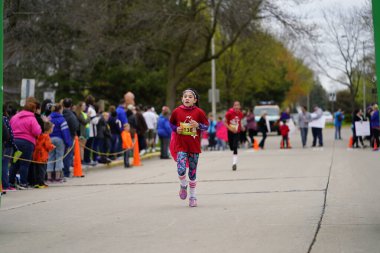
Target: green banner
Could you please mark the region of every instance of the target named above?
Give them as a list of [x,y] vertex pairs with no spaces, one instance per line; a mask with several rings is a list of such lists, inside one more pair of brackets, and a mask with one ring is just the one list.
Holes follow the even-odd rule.
[[374,29],[375,46],[376,66],[376,76],[377,88],[378,104],[380,101],[380,51],[380,1],[378,0],[372,0],[373,23]]

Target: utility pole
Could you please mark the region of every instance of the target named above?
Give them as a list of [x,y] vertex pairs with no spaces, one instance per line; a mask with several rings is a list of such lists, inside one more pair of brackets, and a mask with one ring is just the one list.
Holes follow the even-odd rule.
[[[216,70],[215,59],[212,59],[211,62],[211,96],[212,114],[215,119],[216,117]],[[213,57],[215,54],[215,48],[214,35],[213,35],[211,43],[211,53]],[[211,24],[213,28],[215,20],[214,13],[214,7],[212,3],[211,14]]]
[[365,41],[363,41],[363,113],[366,113],[366,68],[365,61],[366,57],[365,52]]

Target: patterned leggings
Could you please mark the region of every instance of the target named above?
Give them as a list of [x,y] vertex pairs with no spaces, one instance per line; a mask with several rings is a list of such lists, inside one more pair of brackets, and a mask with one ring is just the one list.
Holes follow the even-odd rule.
[[178,175],[180,176],[184,176],[186,172],[187,159],[189,163],[189,171],[188,175],[190,180],[192,181],[196,180],[196,173],[199,155],[198,153],[194,153],[178,152],[177,157],[177,163]]

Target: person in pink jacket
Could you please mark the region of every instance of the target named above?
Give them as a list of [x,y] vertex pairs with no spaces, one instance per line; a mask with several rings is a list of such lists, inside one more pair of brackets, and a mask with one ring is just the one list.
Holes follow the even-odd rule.
[[[38,101],[31,97],[27,99],[24,107],[21,111],[11,118],[10,123],[14,136],[14,141],[18,148],[22,153],[21,157],[17,162],[12,164],[10,171],[10,176],[9,180],[11,185],[21,190],[26,189],[28,181],[28,176],[30,161],[32,157],[36,142],[36,140],[41,133],[41,128],[36,119],[34,115],[36,108],[36,102]],[[16,187],[16,173],[19,172],[20,176],[20,182]]]
[[223,149],[222,150],[224,151],[226,148],[226,143],[228,140],[228,134],[227,127],[224,125],[222,117],[218,116],[218,121],[216,125],[216,129],[217,145],[217,150]]

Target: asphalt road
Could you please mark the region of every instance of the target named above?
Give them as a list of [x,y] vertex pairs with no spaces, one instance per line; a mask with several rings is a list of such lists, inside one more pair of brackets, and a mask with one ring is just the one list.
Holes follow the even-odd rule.
[[201,154],[199,165],[197,193],[198,207],[190,208],[187,201],[180,200],[178,196],[179,185],[174,161],[154,159],[143,160],[143,166],[126,169],[119,167],[93,169],[88,171],[85,178],[73,178],[64,184],[51,186],[47,189],[36,189],[9,193],[3,197],[0,212],[0,252],[192,252],[265,252],[297,253],[380,252],[380,192],[379,188],[380,170],[378,163],[380,153],[368,149],[352,150],[347,149],[349,130],[345,129],[343,135],[346,140],[334,142],[332,130],[324,130],[325,148],[300,148],[300,138],[297,132],[291,138],[293,149],[279,150],[279,136],[269,136],[265,150],[239,149],[238,171],[231,171],[232,155],[230,151],[206,152]]

